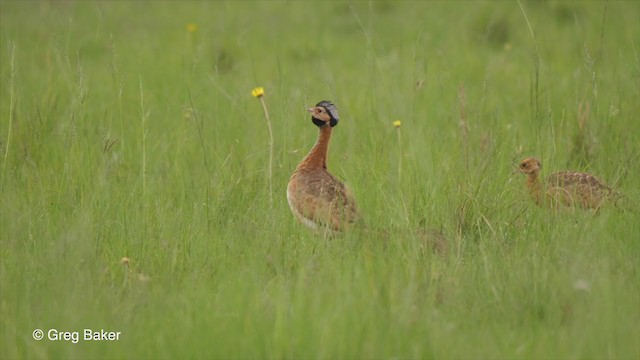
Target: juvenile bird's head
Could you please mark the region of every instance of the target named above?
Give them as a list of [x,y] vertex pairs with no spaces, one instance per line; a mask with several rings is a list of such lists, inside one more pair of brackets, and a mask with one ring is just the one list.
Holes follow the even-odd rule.
[[318,102],[314,107],[306,109],[312,114],[312,121],[317,127],[322,127],[328,124],[329,126],[333,127],[337,125],[339,120],[339,117],[337,109],[335,105],[329,101],[325,100]]
[[541,168],[541,164],[539,160],[533,157],[530,157],[525,159],[520,162],[517,171],[521,172],[530,176],[537,177],[539,174]]

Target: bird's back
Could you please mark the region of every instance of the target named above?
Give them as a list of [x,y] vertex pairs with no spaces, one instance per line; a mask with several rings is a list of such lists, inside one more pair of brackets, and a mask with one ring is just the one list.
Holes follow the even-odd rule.
[[348,188],[325,169],[319,168],[306,169],[300,167],[293,174],[290,180],[287,191],[287,199],[292,210],[298,219],[308,227],[314,230],[321,230],[325,229],[331,232],[338,232],[343,230],[358,219],[358,211],[355,201]]
[[607,198],[614,195],[614,191],[593,175],[586,173],[563,171],[550,175],[547,179],[547,195],[551,196],[554,200],[559,201],[566,206],[573,206],[578,205],[584,208],[599,208]]

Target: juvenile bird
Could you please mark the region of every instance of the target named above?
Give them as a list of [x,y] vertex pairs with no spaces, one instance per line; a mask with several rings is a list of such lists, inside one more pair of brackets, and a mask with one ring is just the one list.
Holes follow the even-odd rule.
[[530,157],[523,160],[519,163],[518,170],[528,176],[527,183],[527,187],[532,198],[538,206],[557,208],[560,206],[571,207],[581,207],[587,209],[597,209],[610,199],[614,200],[619,197],[619,194],[600,180],[592,175],[587,173],[565,171],[559,172],[549,175],[544,183],[539,179],[540,175],[541,165],[540,160]]
[[311,122],[319,128],[319,136],[316,143],[307,155],[296,168],[291,177],[287,189],[287,199],[292,212],[300,222],[318,234],[334,235],[344,230],[358,219],[358,209],[354,199],[348,188],[328,171],[326,163],[329,143],[333,127],[338,124],[339,118],[336,106],[329,101],[324,100],[308,110],[311,114]]

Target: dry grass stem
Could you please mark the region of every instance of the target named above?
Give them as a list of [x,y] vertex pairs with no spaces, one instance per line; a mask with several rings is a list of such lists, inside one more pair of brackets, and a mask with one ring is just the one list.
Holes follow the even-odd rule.
[[7,134],[7,138],[4,156],[2,171],[2,183],[4,183],[4,178],[7,162],[9,150],[11,139],[13,114],[14,110],[14,89],[15,67],[15,43],[12,43],[11,65],[10,86],[10,93],[9,114]]
[[459,88],[460,119],[460,126],[462,134],[462,142],[464,158],[465,169],[468,181],[469,169],[469,155],[468,132],[468,126],[466,120],[466,96],[463,83]]

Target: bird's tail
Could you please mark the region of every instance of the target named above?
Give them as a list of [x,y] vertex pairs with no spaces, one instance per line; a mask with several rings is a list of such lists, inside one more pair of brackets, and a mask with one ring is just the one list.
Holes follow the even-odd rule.
[[612,191],[610,196],[615,207],[621,211],[637,213],[640,211],[640,209],[628,196],[623,193],[619,191]]

